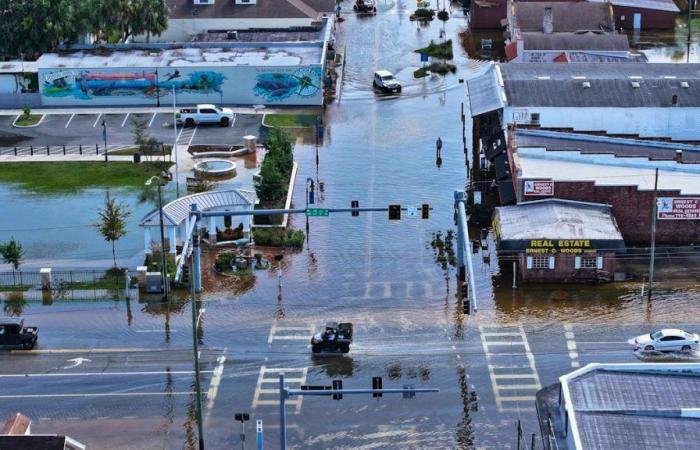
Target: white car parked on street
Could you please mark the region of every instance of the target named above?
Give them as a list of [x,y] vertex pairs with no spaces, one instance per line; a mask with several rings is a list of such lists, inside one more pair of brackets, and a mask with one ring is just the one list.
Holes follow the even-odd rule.
[[686,352],[699,349],[699,338],[698,334],[693,334],[677,329],[664,329],[652,333],[638,336],[633,341],[636,350],[666,352],[672,352],[681,351]]

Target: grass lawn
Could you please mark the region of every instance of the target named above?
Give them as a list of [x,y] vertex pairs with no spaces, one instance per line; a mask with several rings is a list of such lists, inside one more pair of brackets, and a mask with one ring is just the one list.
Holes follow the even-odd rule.
[[317,115],[291,114],[266,114],[264,118],[264,125],[276,128],[311,128],[315,126],[317,119]]
[[34,114],[26,115],[22,114],[14,123],[14,125],[19,126],[29,126],[36,125],[41,119],[44,115],[38,115]]
[[9,286],[0,286],[0,292],[23,292],[29,290],[31,286],[29,285],[15,285],[11,286],[7,285]]
[[[129,147],[131,148],[126,148],[118,150],[109,151],[109,155],[126,156],[130,156],[138,152],[143,156],[159,156],[163,155],[163,154],[160,148],[153,152],[148,151],[146,152],[139,152],[138,147]],[[165,154],[166,156],[170,154],[172,149],[172,145],[165,145]]]
[[448,63],[442,63],[434,62],[428,66],[420,68],[414,72],[414,78],[421,78],[427,76],[428,71],[439,74],[444,75],[449,72],[456,73],[456,66]]
[[150,163],[134,164],[130,162],[72,162],[13,162],[0,164],[0,182],[17,183],[23,188],[41,193],[69,193],[89,188],[102,187],[142,187],[147,179],[161,172],[161,166],[156,163]]

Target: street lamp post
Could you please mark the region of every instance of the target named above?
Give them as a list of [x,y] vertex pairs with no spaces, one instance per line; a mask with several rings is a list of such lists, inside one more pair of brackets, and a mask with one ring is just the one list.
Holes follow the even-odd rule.
[[161,246],[161,270],[163,294],[163,300],[168,301],[168,278],[167,261],[165,253],[165,239],[163,217],[163,210],[161,184],[161,176],[154,176],[145,182],[146,186],[150,186],[153,180],[157,180],[158,199],[159,211],[159,222]]
[[106,122],[103,118],[102,124],[103,130],[103,135],[105,152],[104,156],[105,158],[105,162],[108,162],[107,142],[107,135]]
[[175,154],[175,171],[176,193],[178,199],[179,197],[179,189],[178,174],[179,170],[178,159],[178,150],[177,141],[178,137],[177,130],[177,123],[176,100],[176,95],[175,86],[173,83],[172,87],[173,105],[173,127],[174,133],[173,150]]

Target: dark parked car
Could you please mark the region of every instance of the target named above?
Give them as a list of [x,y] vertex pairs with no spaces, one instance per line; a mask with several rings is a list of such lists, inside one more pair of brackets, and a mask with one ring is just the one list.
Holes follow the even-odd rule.
[[313,353],[330,352],[337,352],[348,353],[352,342],[353,330],[353,325],[350,323],[344,323],[328,322],[325,327],[325,331],[320,331],[313,336],[311,340],[312,349]]
[[23,319],[18,321],[5,319],[6,320],[0,320],[0,346],[20,346],[26,350],[30,350],[34,348],[38,338],[38,327],[25,327]]

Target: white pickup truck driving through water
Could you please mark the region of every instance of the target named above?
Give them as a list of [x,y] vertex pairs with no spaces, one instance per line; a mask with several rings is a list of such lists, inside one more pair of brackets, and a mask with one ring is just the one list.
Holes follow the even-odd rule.
[[234,114],[232,110],[228,108],[223,108],[210,104],[200,104],[193,108],[182,108],[177,115],[177,122],[186,126],[192,126],[202,124],[218,124],[224,127],[229,125],[233,119]]

